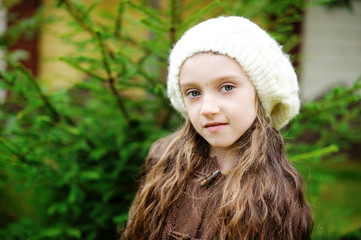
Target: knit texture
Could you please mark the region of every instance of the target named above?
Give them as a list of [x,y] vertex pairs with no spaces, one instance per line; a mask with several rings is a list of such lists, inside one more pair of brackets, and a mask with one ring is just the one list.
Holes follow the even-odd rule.
[[179,78],[179,74],[182,66],[186,59],[198,53],[213,52],[225,55],[236,60],[247,74],[252,82],[255,88],[266,114],[271,117],[273,125],[278,129],[282,128],[299,112],[300,102],[298,93],[299,89],[296,75],[289,59],[287,55],[283,53],[282,47],[263,30],[258,26],[246,18],[240,17],[233,16],[229,17],[220,17],[207,20],[189,29],[180,39],[176,44],[171,52],[169,59],[169,68],[167,84],[167,93],[174,108],[178,111],[185,117],[187,117],[187,113],[180,87]]

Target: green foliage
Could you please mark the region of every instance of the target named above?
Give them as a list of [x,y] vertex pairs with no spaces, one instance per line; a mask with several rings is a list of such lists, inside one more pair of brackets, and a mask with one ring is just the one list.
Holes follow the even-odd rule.
[[343,236],[338,239],[339,240],[360,240],[361,238],[361,229],[357,229],[359,230],[354,231]]
[[[353,10],[353,6],[352,2],[355,2],[356,0],[316,0],[314,1],[310,1],[309,4],[311,6],[318,5],[322,5],[327,9],[329,10],[334,9],[344,8],[350,11],[351,13]],[[358,1],[360,0],[357,0]]]
[[283,132],[284,137],[289,140],[290,144],[286,146],[288,153],[292,156],[291,159],[297,166],[297,162],[307,160],[309,164],[311,159],[317,164],[321,163],[321,157],[333,152],[347,152],[352,144],[358,144],[361,140],[361,136],[355,133],[361,131],[361,121],[359,117],[361,113],[361,97],[360,93],[361,85],[361,76],[351,87],[336,87],[329,92],[321,99],[309,102],[303,105],[301,112]]
[[[303,176],[307,184],[307,191],[313,207],[313,212],[315,216],[315,228],[313,236],[316,239],[337,239],[340,233],[331,232],[329,233],[324,231],[336,222],[330,224],[330,219],[325,218],[320,208],[322,204],[321,194],[323,185],[332,183],[335,177],[328,169],[333,164],[348,160],[351,146],[356,145],[360,146],[361,139],[361,135],[356,133],[361,132],[361,96],[360,92],[361,88],[361,76],[352,86],[346,87],[337,86],[320,99],[306,103],[302,107],[301,113],[296,117],[286,129],[283,129],[283,134],[287,142],[286,148],[289,155],[290,159]],[[331,211],[340,218],[348,214],[346,209],[338,209],[337,206],[333,206]],[[348,223],[343,223],[337,218],[337,224],[342,225],[345,227]]]
[[308,143],[311,143],[315,147],[324,147],[334,144],[347,151],[352,143],[359,143],[361,139],[361,135],[356,133],[361,131],[361,119],[359,118],[361,111],[361,97],[359,93],[361,86],[361,77],[350,87],[336,87],[325,95],[322,99],[305,104],[302,109],[302,114],[299,115],[288,130],[291,138],[299,138],[300,142],[308,137]]
[[[7,97],[0,109],[0,177],[0,239],[113,239],[117,237],[116,226],[124,224],[136,187],[135,178],[152,142],[177,128],[181,121],[170,106],[165,91],[165,71],[170,48],[186,29],[205,18],[222,14],[236,14],[250,17],[267,29],[289,49],[296,47],[299,39],[295,33],[295,24],[300,21],[303,1],[210,1],[197,0],[185,5],[176,0],[168,0],[168,9],[126,1],[119,1],[115,11],[98,11],[98,5],[102,1],[81,1],[59,0],[52,3],[70,16],[71,20],[44,18],[40,13],[30,18],[21,20],[0,37],[0,46],[4,51],[9,70],[0,72],[0,89],[7,90]],[[283,134],[290,140],[287,149],[296,166],[305,176],[309,175],[307,168],[311,165],[320,168],[321,158],[339,148],[347,149],[350,143],[361,140],[350,133],[361,126],[357,116],[360,112],[359,95],[360,81],[352,88],[338,88],[319,101],[306,104],[301,114]],[[70,31],[58,37],[66,43],[75,47],[74,53],[57,59],[68,64],[84,74],[84,79],[69,89],[48,92],[40,80],[32,75],[20,62],[26,56],[20,51],[10,51],[9,47],[27,32],[35,33],[41,25],[50,21],[65,21]],[[310,145],[305,136],[309,131],[317,135]],[[319,180],[311,179],[309,184],[313,190],[318,188]],[[311,193],[317,198],[318,190]]]

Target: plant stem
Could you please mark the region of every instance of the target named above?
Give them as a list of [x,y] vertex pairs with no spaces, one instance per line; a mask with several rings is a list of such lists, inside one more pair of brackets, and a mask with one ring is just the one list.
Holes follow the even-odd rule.
[[[114,52],[110,50],[107,46],[103,41],[100,35],[91,28],[78,13],[68,0],[59,0],[64,4],[66,9],[79,25],[93,37],[97,38],[102,49],[102,53],[103,63],[107,73],[108,77],[108,82],[112,92],[116,98],[118,106],[124,114],[125,121],[129,122],[130,118],[125,108],[121,98],[115,87],[114,79],[111,75],[109,65],[106,56],[114,56]],[[123,58],[136,68],[140,75],[144,77],[151,85],[152,87],[156,87],[157,82],[151,77],[136,63],[130,58],[124,54],[121,54]],[[176,13],[178,0],[170,0],[173,2],[172,7],[172,16],[172,21],[174,28],[171,27],[171,32],[172,45],[175,41],[176,33],[176,29],[175,27],[178,20],[176,19],[178,18]],[[157,94],[168,110],[170,110],[166,112],[172,112],[172,109],[169,104],[169,100],[162,95],[161,94]],[[129,39],[121,38],[127,41],[131,41],[132,44],[136,43]],[[122,28],[119,26],[119,30]]]
[[67,0],[60,0],[61,4],[64,4],[65,7],[70,14],[81,26],[83,28],[87,31],[93,36],[91,37],[96,37],[95,31],[86,23],[81,15],[80,15],[78,10],[73,7],[71,3]]
[[124,2],[125,1],[121,0],[118,5],[118,9],[117,16],[115,20],[115,24],[114,35],[115,36],[119,39],[121,38],[121,34],[123,21],[124,6]]
[[46,107],[49,111],[53,120],[58,123],[61,119],[61,115],[59,113],[51,103],[47,96],[43,93],[39,85],[34,77],[29,71],[28,69],[27,69],[22,65],[19,64],[15,67],[19,70],[24,74],[33,86],[38,93],[40,97],[43,101]]
[[[14,85],[14,83],[10,82],[0,71],[0,79],[2,79],[9,87],[13,87]],[[27,97],[21,92],[20,94],[19,92],[19,96],[26,102],[27,101]],[[6,96],[5,100],[7,98]]]
[[103,82],[107,81],[102,77],[98,76],[97,74],[93,73],[89,70],[83,67],[78,63],[74,61],[72,61],[66,58],[61,58],[59,59],[65,62],[76,69],[84,73],[85,73],[90,76]]
[[68,0],[61,0],[61,3],[64,4],[64,5],[66,9],[75,20],[75,21],[79,23],[81,27],[89,33],[92,35],[90,36],[97,38],[101,51],[102,61],[108,77],[107,81],[111,90],[113,95],[115,96],[117,104],[119,107],[124,116],[125,121],[128,125],[130,121],[130,118],[128,112],[127,112],[122,99],[117,90],[116,90],[114,78],[112,76],[111,72],[107,58],[107,52],[110,56],[115,55],[108,48],[103,41],[100,32],[98,32],[94,31],[82,17],[79,13],[72,5]]
[[128,113],[123,102],[123,100],[120,95],[115,86],[115,82],[111,72],[107,56],[108,51],[104,43],[100,32],[96,32],[96,36],[101,50],[102,61],[107,74],[107,81],[112,92],[112,93],[116,99],[117,104],[124,116],[124,119],[127,124],[131,123],[130,122],[130,118]]
[[170,0],[170,9],[171,25],[169,30],[170,40],[170,47],[171,49],[176,41],[176,35],[177,29],[176,25],[178,20],[177,8],[178,2],[177,0]]
[[[5,148],[12,154],[16,157],[23,163],[31,165],[35,165],[34,162],[27,161],[29,160],[26,158],[26,154],[23,153],[22,154],[20,150],[17,152],[14,150],[4,142],[3,138],[0,138],[0,144],[2,144],[4,148]],[[10,142],[9,138],[7,141]]]

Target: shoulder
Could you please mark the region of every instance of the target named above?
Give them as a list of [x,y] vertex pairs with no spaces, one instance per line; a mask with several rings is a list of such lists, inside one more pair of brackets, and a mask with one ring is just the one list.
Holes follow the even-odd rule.
[[177,139],[178,134],[179,133],[175,132],[163,138],[161,138],[155,141],[151,146],[148,154],[144,162],[140,172],[139,176],[141,179],[146,176],[153,167],[167,150],[170,145]]
[[155,141],[152,145],[150,149],[148,154],[147,159],[150,158],[155,159],[159,159],[167,149],[176,139],[179,133],[175,132],[163,138],[161,138]]

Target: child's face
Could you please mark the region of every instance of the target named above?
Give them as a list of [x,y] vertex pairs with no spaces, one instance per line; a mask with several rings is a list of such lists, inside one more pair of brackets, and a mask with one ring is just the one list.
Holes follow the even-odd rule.
[[209,53],[200,53],[186,60],[181,69],[180,74],[180,84],[189,118],[196,131],[215,149],[224,149],[229,147],[241,137],[252,124],[256,117],[256,93],[253,85],[247,75],[236,61],[224,55],[217,55]]

